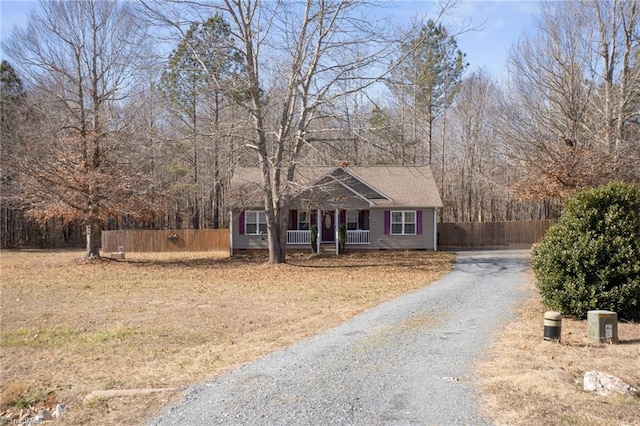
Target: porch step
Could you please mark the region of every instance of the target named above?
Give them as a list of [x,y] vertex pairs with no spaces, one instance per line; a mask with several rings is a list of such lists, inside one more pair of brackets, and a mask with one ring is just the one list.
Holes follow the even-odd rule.
[[335,253],[336,249],[335,244],[322,244],[320,247],[320,253]]

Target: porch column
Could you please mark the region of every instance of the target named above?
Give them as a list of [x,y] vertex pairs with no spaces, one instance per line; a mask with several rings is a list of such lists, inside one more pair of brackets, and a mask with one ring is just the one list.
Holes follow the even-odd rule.
[[318,234],[316,243],[317,247],[316,254],[320,254],[322,236],[321,231],[322,231],[321,224],[321,210],[317,209],[316,219],[316,223]]
[[433,236],[433,245],[434,251],[437,251],[437,211],[438,211],[437,207],[434,207],[433,214],[433,231],[434,235]]
[[334,228],[335,238],[335,249],[336,255],[339,255],[339,230],[339,211],[336,207],[335,214]]
[[233,209],[230,209],[229,214],[229,244],[230,256],[233,256],[233,250],[234,252],[233,243],[234,239],[233,236],[233,232],[234,228],[233,223],[234,214],[233,213]]

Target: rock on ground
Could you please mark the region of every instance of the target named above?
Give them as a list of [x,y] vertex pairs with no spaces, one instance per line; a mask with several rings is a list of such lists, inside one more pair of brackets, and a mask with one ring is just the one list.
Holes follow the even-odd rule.
[[632,397],[637,395],[638,391],[620,379],[612,375],[603,372],[595,371],[588,371],[584,373],[583,386],[583,390],[593,392],[603,396],[609,396],[619,394]]

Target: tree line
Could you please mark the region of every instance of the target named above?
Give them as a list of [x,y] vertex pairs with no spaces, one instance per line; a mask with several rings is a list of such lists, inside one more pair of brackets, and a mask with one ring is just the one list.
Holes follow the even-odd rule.
[[72,244],[86,238],[87,258],[98,256],[101,229],[142,228],[216,228],[228,226],[227,203],[235,196],[227,188],[237,166],[260,166],[271,262],[284,262],[288,202],[295,176],[309,165],[431,165],[445,205],[440,214],[440,221],[492,221],[556,218],[561,200],[572,192],[614,180],[640,181],[640,63],[638,2],[585,0],[568,3],[540,2],[540,18],[532,32],[524,33],[510,51],[507,78],[500,82],[483,70],[469,72],[465,54],[457,46],[456,35],[474,29],[446,27],[446,16],[457,4],[445,3],[429,18],[393,29],[377,4],[339,0],[307,0],[300,2],[237,0],[174,2],[147,0],[132,2],[86,0],[70,2],[43,2],[24,28],[16,28],[2,49],[9,56],[1,63],[2,247],[29,245],[54,237]]

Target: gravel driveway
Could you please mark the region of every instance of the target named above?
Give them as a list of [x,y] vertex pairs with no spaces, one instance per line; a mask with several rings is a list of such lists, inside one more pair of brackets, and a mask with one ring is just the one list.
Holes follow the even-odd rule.
[[529,250],[459,252],[452,272],[436,283],[368,310],[341,325],[190,389],[183,402],[152,421],[151,425],[207,425],[211,424],[264,425],[389,425],[469,425],[488,424],[478,415],[472,376],[473,363],[481,354],[481,350],[513,316],[513,308],[527,296],[521,286],[527,278],[525,273],[529,267]]

